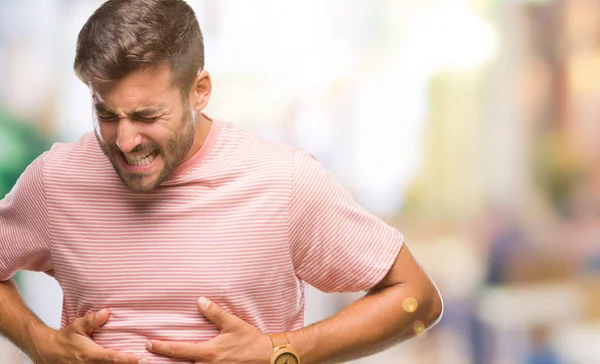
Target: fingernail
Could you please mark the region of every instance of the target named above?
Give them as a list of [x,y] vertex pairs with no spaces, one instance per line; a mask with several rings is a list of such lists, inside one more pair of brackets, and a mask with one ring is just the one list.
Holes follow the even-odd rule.
[[210,303],[210,301],[204,297],[200,297],[198,300],[198,302],[201,308],[206,309],[209,307]]
[[98,322],[102,322],[103,319],[104,321],[104,315],[105,317],[108,311],[107,309],[102,309],[96,313],[94,317],[94,320],[101,320]]
[[[152,343],[151,341],[147,341],[146,343],[146,347],[148,350],[152,350]],[[146,359],[141,359],[144,360]]]

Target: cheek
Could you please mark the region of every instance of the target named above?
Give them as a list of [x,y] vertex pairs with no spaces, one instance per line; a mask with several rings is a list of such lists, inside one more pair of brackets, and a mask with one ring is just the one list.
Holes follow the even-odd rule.
[[167,143],[179,134],[182,130],[182,126],[172,121],[159,124],[153,126],[156,127],[151,129],[153,130],[148,130],[148,136],[155,142],[159,144],[164,147]]

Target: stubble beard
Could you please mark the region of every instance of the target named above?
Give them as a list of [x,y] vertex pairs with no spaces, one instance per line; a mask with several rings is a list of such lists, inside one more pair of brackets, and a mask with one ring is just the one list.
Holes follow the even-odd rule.
[[96,128],[95,135],[98,143],[102,151],[108,159],[119,177],[126,187],[133,192],[149,192],[157,189],[164,180],[168,178],[173,171],[183,160],[193,145],[196,128],[196,121],[191,110],[187,107],[181,122],[181,127],[177,128],[177,132],[167,141],[166,151],[155,144],[136,147],[132,152],[139,150],[150,149],[158,150],[158,153],[163,162],[164,166],[153,182],[144,184],[143,181],[148,178],[146,174],[140,173],[128,173],[126,178],[123,172],[119,169],[117,159],[121,158],[121,152],[116,144],[108,146],[102,140]]

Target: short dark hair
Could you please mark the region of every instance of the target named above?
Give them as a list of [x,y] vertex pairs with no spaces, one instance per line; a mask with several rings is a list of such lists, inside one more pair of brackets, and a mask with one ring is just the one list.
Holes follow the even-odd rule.
[[97,9],[88,20],[79,33],[74,64],[75,73],[86,84],[110,85],[132,72],[148,68],[170,67],[173,74],[173,84],[179,86],[183,92],[188,92],[198,72],[204,68],[204,47],[202,34],[195,14],[191,7],[183,0],[109,0]]

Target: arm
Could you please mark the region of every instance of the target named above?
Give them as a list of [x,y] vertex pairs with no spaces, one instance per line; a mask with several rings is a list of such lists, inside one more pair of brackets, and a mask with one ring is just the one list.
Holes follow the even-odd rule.
[[94,329],[103,325],[108,320],[108,312],[92,313],[82,318],[75,319],[68,327],[61,330],[55,330],[47,326],[26,306],[21,297],[14,282],[11,280],[0,283],[0,334],[8,339],[27,355],[35,363],[112,363],[135,364],[140,360],[136,356],[107,350],[94,343],[90,336]]
[[43,167],[46,154],[43,154],[27,167],[11,191],[0,202],[0,333],[11,341],[26,354],[32,356],[36,353],[32,339],[39,331],[50,330],[25,304],[21,298],[15,283],[11,278],[18,270],[25,269],[37,271],[51,270],[50,257],[50,245],[48,235],[46,208],[46,202],[43,185]]
[[[291,344],[298,351],[303,363],[339,362],[375,353],[414,335],[416,330],[421,331],[435,323],[439,319],[442,309],[441,299],[434,284],[413,257],[401,234],[396,230],[358,204],[353,197],[317,160],[306,154],[301,153],[296,155],[292,184],[292,195],[290,213],[290,238],[295,270],[299,277],[313,286],[325,292],[368,291],[367,295],[329,319],[301,330],[287,334]],[[418,306],[415,312],[406,312],[402,306],[408,298],[407,306],[412,306],[409,302],[416,300]]]
[[45,330],[50,330],[25,304],[22,299],[13,280],[0,282],[0,334],[8,339],[30,357],[32,358],[35,350],[32,339],[37,333],[41,333]]
[[[376,353],[413,336],[432,326],[439,321],[442,313],[442,300],[434,284],[414,259],[407,246],[403,246],[398,257],[389,272],[380,283],[370,290],[368,294],[327,320],[297,331],[287,333],[290,342],[298,353],[303,364],[320,363],[337,363],[355,359]],[[415,312],[408,312],[405,308],[411,311],[415,308],[410,298],[414,298],[418,304]]]

